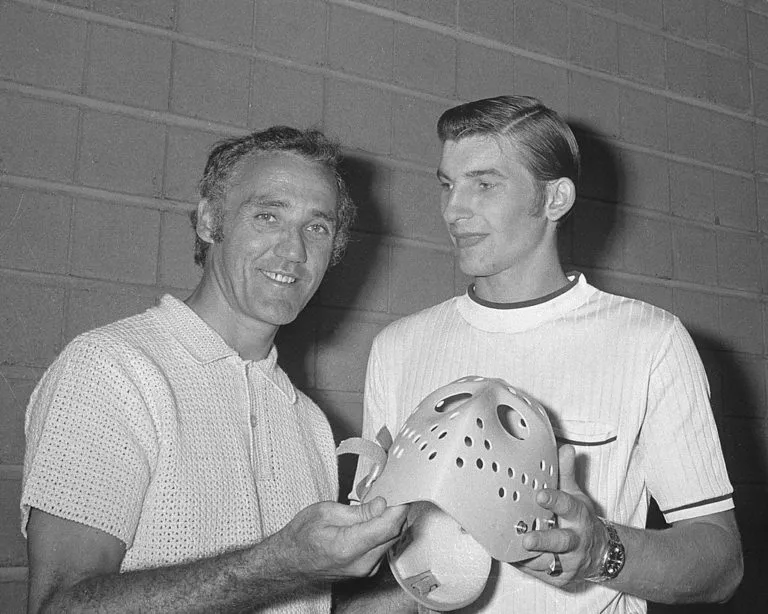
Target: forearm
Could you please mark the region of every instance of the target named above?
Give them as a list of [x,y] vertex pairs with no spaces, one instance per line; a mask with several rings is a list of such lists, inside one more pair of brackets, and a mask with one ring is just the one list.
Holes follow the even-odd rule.
[[334,614],[417,614],[417,604],[399,585],[392,575],[386,561],[383,561],[377,574],[373,577],[339,582],[334,585]]
[[713,603],[727,601],[740,583],[743,572],[741,548],[735,524],[732,530],[716,524],[694,521],[661,530],[644,530],[618,526],[617,530],[626,548],[627,557],[625,566],[618,578],[607,582],[605,586],[655,602],[664,603]]
[[322,589],[322,585],[316,585],[290,567],[273,549],[269,538],[256,546],[185,564],[89,578],[70,587],[57,590],[44,603],[41,612],[106,612],[113,613],[143,611],[160,611],[170,613],[240,612],[246,609],[250,610],[282,598],[292,598]]

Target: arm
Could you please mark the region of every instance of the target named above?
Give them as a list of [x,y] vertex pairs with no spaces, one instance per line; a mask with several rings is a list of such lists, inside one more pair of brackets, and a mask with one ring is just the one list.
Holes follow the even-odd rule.
[[[743,576],[743,565],[740,538],[733,510],[675,522],[672,527],[662,530],[650,530],[618,526],[617,530],[627,552],[626,563],[618,578],[606,582],[604,586],[652,601],[664,603],[680,603],[725,602],[733,595]],[[558,515],[559,527],[548,531],[538,531],[526,536],[523,545],[533,553],[546,553],[517,566],[522,570],[552,585],[565,586],[577,583],[596,573],[608,540],[607,532],[595,513],[593,504],[577,485],[574,475],[575,452],[572,446],[563,446],[560,451],[561,489],[540,491],[536,502]],[[552,559],[552,552],[559,555],[564,572],[555,578],[546,572]]]
[[338,582],[334,587],[334,614],[416,614],[418,610],[418,605],[400,586],[392,575],[388,564],[384,561],[376,574],[372,577]]
[[99,530],[33,509],[28,526],[30,575],[28,612],[33,613],[49,611],[86,612],[156,611],[171,612],[236,612],[304,592],[337,579],[367,575],[396,538],[405,519],[407,507],[388,508],[380,497],[368,504],[353,507],[327,502],[312,505],[299,512],[283,529],[251,547],[186,564],[124,573],[118,573],[126,549],[120,540]]

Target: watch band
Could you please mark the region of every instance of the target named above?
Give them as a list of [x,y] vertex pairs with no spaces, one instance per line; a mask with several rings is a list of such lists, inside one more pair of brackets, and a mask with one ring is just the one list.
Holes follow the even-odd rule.
[[585,578],[585,580],[596,583],[600,583],[609,580],[615,579],[622,570],[626,559],[626,553],[625,548],[613,524],[601,517],[598,517],[605,527],[609,538],[607,548],[602,558],[598,571],[595,575]]

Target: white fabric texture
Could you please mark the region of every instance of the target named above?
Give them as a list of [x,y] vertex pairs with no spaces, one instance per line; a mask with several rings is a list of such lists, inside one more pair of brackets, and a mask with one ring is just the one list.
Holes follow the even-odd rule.
[[[497,308],[481,304],[466,294],[390,324],[375,339],[369,360],[366,380],[363,437],[373,439],[383,425],[394,434],[426,395],[459,377],[470,375],[501,378],[540,401],[547,409],[559,442],[574,443],[577,454],[577,481],[598,506],[598,513],[620,524],[644,528],[650,496],[655,498],[669,523],[733,508],[732,493],[710,405],[706,375],[692,340],[676,317],[647,303],[598,291],[580,274],[578,278],[570,289],[542,303],[512,308]],[[509,614],[636,613],[647,611],[644,600],[615,592],[604,585],[585,584],[582,590],[565,592],[548,586],[507,565],[495,563],[491,579],[479,601],[460,611]],[[361,460],[355,483],[367,474],[367,464]]]
[[[315,502],[337,499],[337,473],[334,444],[327,418],[309,398],[295,389],[276,361],[276,348],[262,361],[245,361],[182,302],[166,294],[156,308],[84,334],[72,341],[48,370],[31,396],[26,418],[27,441],[22,498],[22,528],[25,532],[30,506],[102,530],[122,540],[128,548],[120,571],[177,564],[250,545],[279,530],[301,509]],[[330,612],[330,593],[324,593],[275,605],[269,612]]]

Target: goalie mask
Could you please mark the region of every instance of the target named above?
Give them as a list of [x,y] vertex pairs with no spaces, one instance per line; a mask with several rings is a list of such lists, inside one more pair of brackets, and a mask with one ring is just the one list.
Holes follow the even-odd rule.
[[384,496],[389,506],[411,503],[406,526],[398,542],[388,553],[391,568],[400,585],[423,605],[436,610],[456,609],[474,601],[481,593],[490,572],[491,558],[506,562],[520,561],[535,556],[522,547],[522,539],[529,531],[547,529],[554,525],[554,516],[535,502],[536,492],[544,488],[556,488],[558,484],[557,446],[549,419],[542,405],[502,380],[471,376],[460,379],[438,389],[423,400],[401,428],[386,456],[375,463],[372,471],[359,487],[362,501]]

